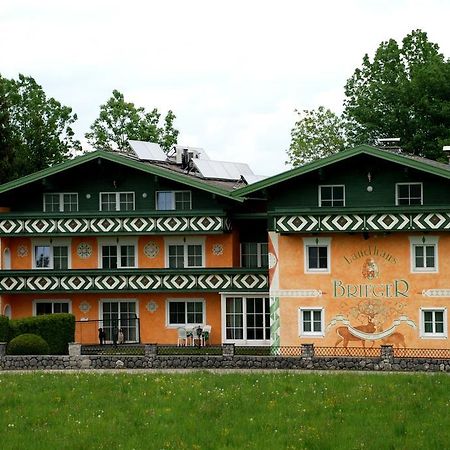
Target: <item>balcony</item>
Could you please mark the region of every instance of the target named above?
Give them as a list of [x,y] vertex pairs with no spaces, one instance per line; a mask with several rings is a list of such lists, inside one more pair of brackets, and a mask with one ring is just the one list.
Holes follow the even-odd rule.
[[145,213],[133,211],[123,213],[97,213],[93,212],[88,215],[79,213],[51,214],[42,213],[38,214],[15,214],[5,213],[0,216],[0,236],[45,236],[56,235],[60,236],[81,235],[139,234],[202,233],[220,233],[231,230],[229,219],[225,217],[224,213],[219,211],[187,211],[166,213],[158,212]]
[[0,294],[40,293],[97,292],[197,292],[216,292],[220,291],[239,292],[267,292],[269,288],[267,269],[229,268],[203,268],[201,269],[143,269],[111,270],[107,269],[58,271],[52,270],[6,270],[0,271]]
[[448,230],[450,226],[450,212],[448,207],[443,208],[422,206],[416,207],[399,206],[393,207],[368,208],[364,210],[352,208],[339,208],[320,211],[316,208],[312,210],[297,211],[277,210],[269,213],[274,223],[274,230],[280,233],[309,233],[332,232],[381,232],[408,231],[431,231]]

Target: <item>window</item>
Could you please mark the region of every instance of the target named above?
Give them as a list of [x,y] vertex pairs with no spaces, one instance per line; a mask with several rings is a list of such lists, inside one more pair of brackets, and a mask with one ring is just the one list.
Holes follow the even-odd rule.
[[420,333],[421,337],[426,338],[447,338],[448,334],[447,323],[447,308],[421,308],[420,327]]
[[121,239],[118,243],[117,240],[100,240],[100,246],[101,250],[100,255],[100,267],[106,269],[129,268],[136,267],[136,242],[133,240],[125,240]]
[[204,267],[204,239],[200,238],[171,238],[166,240],[166,267],[171,268],[179,268],[200,267]]
[[192,209],[191,200],[191,191],[157,191],[156,194],[156,210],[188,210]]
[[319,206],[324,207],[334,207],[345,206],[345,185],[324,185],[319,187]]
[[299,336],[324,336],[324,316],[322,308],[299,308]]
[[423,187],[422,183],[396,183],[396,205],[423,205]]
[[204,300],[169,300],[167,303],[167,322],[168,326],[198,325],[205,324]]
[[411,272],[438,272],[438,237],[432,237],[429,236],[425,237],[410,237],[411,253]]
[[268,243],[260,243],[248,242],[241,244],[241,266],[248,268],[255,268],[268,267]]
[[70,242],[57,239],[49,239],[47,240],[39,240],[33,241],[33,268],[44,269],[65,270],[70,268]]
[[12,313],[11,306],[10,304],[6,304],[4,308],[3,315],[7,317],[8,319],[12,319]]
[[305,267],[305,272],[324,273],[330,273],[330,248],[331,238],[303,238],[304,243]]
[[128,211],[135,210],[135,192],[105,192],[100,194],[100,211]]
[[74,212],[78,211],[78,193],[45,193],[43,197],[44,212]]
[[43,315],[59,313],[67,313],[71,312],[70,301],[66,300],[37,300],[33,302],[33,315],[37,316],[38,315]]
[[101,315],[102,321],[99,325],[104,329],[106,341],[113,341],[114,334],[118,332],[119,329],[122,329],[125,342],[139,342],[139,335],[138,331],[139,319],[137,313],[138,309],[137,300],[103,300],[101,303]]
[[268,297],[263,297],[231,296],[222,298],[222,311],[224,311],[223,321],[224,325],[224,334],[226,342],[233,342],[237,341],[246,343],[255,344],[259,343],[266,344],[270,341],[270,303]]

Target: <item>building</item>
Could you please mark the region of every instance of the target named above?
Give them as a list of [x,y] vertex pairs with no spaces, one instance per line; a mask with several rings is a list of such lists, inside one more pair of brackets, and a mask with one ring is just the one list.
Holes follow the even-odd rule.
[[448,348],[448,327],[447,312],[450,295],[450,166],[364,145],[266,179],[259,179],[244,165],[224,165],[210,160],[197,149],[187,152],[178,147],[173,161],[142,147],[143,143],[134,143],[135,157],[97,151],[1,186],[0,197],[1,270],[0,275],[1,312],[13,318],[65,311],[72,312],[77,320],[77,342],[96,342],[98,325],[104,328],[109,341],[116,324],[123,328],[126,340],[176,344],[178,327],[211,324],[210,344],[294,346],[309,342],[319,346],[368,346],[386,343],[401,347]]
[[450,296],[450,209],[450,166],[421,158],[410,157],[394,152],[367,146],[361,146],[239,189],[240,197],[260,195],[266,197],[270,251],[270,292],[272,304],[272,342],[284,346],[312,343],[318,346],[355,346],[391,344],[397,347],[448,348],[448,324],[447,315]]
[[[72,312],[78,320],[76,341],[97,342],[97,327],[105,328],[107,340],[112,340],[115,325],[122,327],[127,341],[173,343],[177,341],[177,328],[183,325],[209,324],[211,328],[210,343],[219,343],[228,338],[244,343],[249,339],[268,345],[270,332],[267,269],[251,255],[254,239],[267,240],[264,220],[252,220],[249,227],[247,217],[252,211],[243,206],[244,200],[231,194],[242,183],[241,176],[230,172],[234,167],[227,164],[220,177],[200,175],[186,155],[177,152],[175,161],[166,161],[166,154],[134,144],[141,158],[99,151],[93,152],[3,185],[0,194],[2,210],[0,221],[2,268],[0,277],[1,313],[13,318],[60,312]],[[224,305],[228,302],[236,305],[245,301],[253,304],[256,323],[245,332],[241,329],[225,330],[222,325],[225,321]],[[203,172],[219,170],[221,165],[205,158]],[[247,168],[240,165],[238,172],[254,178]],[[240,220],[239,211],[247,211]],[[230,321],[240,320],[234,315]]]

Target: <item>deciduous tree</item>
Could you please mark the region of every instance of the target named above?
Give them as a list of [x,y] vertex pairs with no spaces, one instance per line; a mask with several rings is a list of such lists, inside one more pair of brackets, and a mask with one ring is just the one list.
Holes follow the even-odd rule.
[[17,176],[22,176],[42,169],[60,162],[69,157],[71,151],[81,149],[78,141],[74,139],[74,134],[71,126],[77,118],[70,107],[64,106],[53,98],[48,98],[40,85],[31,77],[20,75],[17,80],[11,80],[0,77],[0,103],[0,108],[3,125],[2,137],[5,147],[3,151],[6,152],[8,163],[5,163],[2,182],[6,181]]
[[375,144],[378,138],[399,137],[402,149],[408,153],[425,156],[432,159],[442,158],[442,144],[450,141],[450,63],[439,51],[438,45],[428,41],[427,33],[416,29],[406,36],[400,45],[393,39],[381,43],[372,61],[366,53],[363,59],[362,66],[356,69],[345,85],[344,117],[353,123],[350,136],[352,143],[366,143]]
[[342,118],[321,105],[317,110],[309,110],[297,111],[299,118],[291,132],[291,143],[288,151],[289,163],[295,166],[304,164],[325,157],[342,150],[346,147],[347,143],[346,132],[346,123]]
[[9,109],[9,101],[6,88],[6,83],[0,75],[0,184],[15,177],[14,156],[14,148],[12,138],[13,134],[11,128]]
[[165,117],[163,126],[159,126],[161,115],[156,108],[147,113],[143,107],[136,107],[133,103],[125,101],[123,94],[116,90],[114,90],[111,97],[105,104],[100,106],[100,112],[99,116],[90,127],[91,131],[85,135],[89,142],[94,148],[112,151],[126,152],[130,151],[128,143],[128,140],[139,140],[159,143],[166,152],[177,142],[178,131],[173,128],[173,124],[175,116],[171,110]]
[[289,162],[294,165],[302,164],[341,150],[345,147],[361,144],[377,145],[378,138],[400,138],[400,145],[403,151],[437,160],[447,160],[442,151],[443,145],[450,145],[450,61],[440,53],[438,45],[429,41],[426,33],[416,29],[405,37],[400,45],[393,39],[381,43],[371,60],[367,54],[363,57],[362,64],[347,81],[345,88],[344,112],[341,117],[322,107],[315,110],[302,112],[291,133],[291,145],[288,152]]

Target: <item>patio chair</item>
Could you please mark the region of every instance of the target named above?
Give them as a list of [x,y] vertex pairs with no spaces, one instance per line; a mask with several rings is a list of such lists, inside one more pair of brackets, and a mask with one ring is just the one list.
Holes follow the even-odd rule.
[[182,327],[180,327],[177,329],[178,335],[178,339],[177,346],[180,346],[180,342],[182,346],[186,346],[187,344],[187,339],[188,341],[186,329]]
[[187,341],[187,345],[189,345],[193,344],[193,337],[195,329],[191,326],[186,326],[185,329],[186,329]]
[[203,340],[203,344],[204,346],[207,340],[209,344],[209,342],[211,334],[211,325],[205,325],[203,328],[203,335],[202,333]]
[[[195,346],[195,342],[196,340],[199,341],[199,345],[202,346],[204,345],[203,334],[203,326],[197,326],[193,328],[192,333],[192,346]],[[202,330],[201,334],[200,332],[199,334],[199,330]]]

